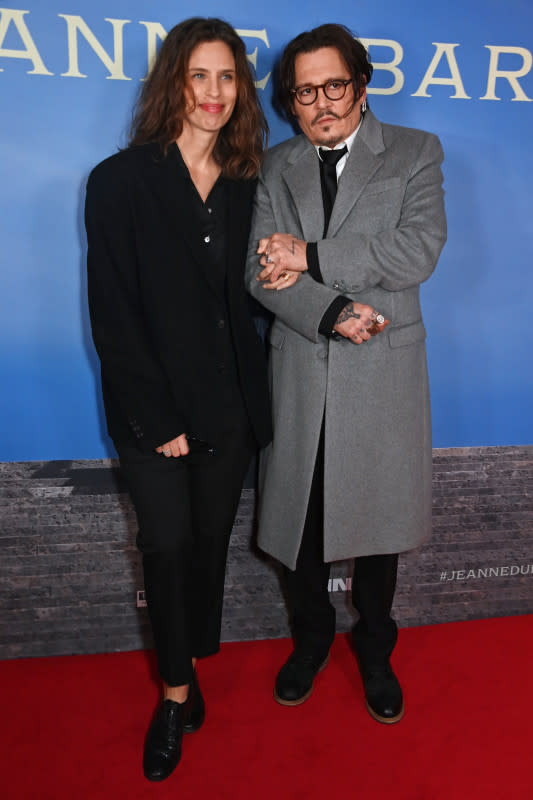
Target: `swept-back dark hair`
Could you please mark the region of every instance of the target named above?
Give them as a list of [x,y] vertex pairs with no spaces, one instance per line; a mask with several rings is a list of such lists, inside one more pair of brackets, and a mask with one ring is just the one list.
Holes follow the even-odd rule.
[[363,45],[345,25],[331,23],[322,25],[299,35],[289,42],[283,53],[279,68],[278,101],[286,116],[290,119],[293,115],[293,95],[291,91],[295,88],[295,60],[298,55],[313,52],[324,47],[333,47],[338,50],[345,63],[353,81],[355,103],[365,86],[370,82],[373,70],[368,53]]
[[268,133],[267,123],[259,103],[244,44],[233,28],[226,22],[217,18],[202,18],[196,17],[185,20],[171,29],[162,44],[155,61],[142,88],[134,109],[129,142],[131,146],[157,141],[166,149],[181,134],[186,113],[186,90],[188,78],[188,67],[192,51],[201,43],[219,41],[227,44],[234,56],[236,71],[237,101],[231,117],[219,133],[213,153],[216,162],[221,166],[223,174],[231,178],[251,178],[257,174]]

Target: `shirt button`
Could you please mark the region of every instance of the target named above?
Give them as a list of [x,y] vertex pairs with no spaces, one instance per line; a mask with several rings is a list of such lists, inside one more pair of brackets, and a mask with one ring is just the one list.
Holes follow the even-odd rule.
[[219,373],[224,373],[226,368],[225,367],[225,363],[224,365],[223,363],[218,365],[218,369]]
[[209,243],[210,241],[210,236],[208,235],[204,237],[204,241],[205,243]]
[[225,323],[224,319],[219,319],[217,323],[219,329],[220,328],[221,329],[225,327]]

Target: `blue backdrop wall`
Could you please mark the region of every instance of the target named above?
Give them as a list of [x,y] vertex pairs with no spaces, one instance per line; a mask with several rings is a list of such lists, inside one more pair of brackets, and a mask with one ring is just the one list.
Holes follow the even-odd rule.
[[376,68],[368,99],[381,120],[431,130],[441,137],[446,157],[444,166],[449,238],[435,274],[423,289],[433,407],[435,447],[529,444],[533,442],[532,298],[533,60],[531,48],[533,5],[530,0],[451,0],[443,5],[421,4],[415,0],[338,1],[331,13],[321,1],[291,6],[284,0],[274,0],[256,7],[247,0],[188,3],[178,0],[29,0],[0,9],[0,295],[1,451],[2,461],[96,458],[114,453],[105,431],[100,398],[97,360],[91,342],[85,296],[85,245],[82,218],[85,182],[92,166],[125,143],[132,103],[159,41],[175,23],[190,15],[223,16],[241,32],[253,65],[274,144],[292,133],[271,107],[272,66],[289,38],[322,22],[343,22],[366,42]]

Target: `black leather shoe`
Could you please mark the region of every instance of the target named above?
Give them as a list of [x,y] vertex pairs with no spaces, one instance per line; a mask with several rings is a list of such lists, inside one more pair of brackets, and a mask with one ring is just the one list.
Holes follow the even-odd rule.
[[179,762],[181,755],[181,747],[186,703],[178,703],[168,699],[161,702],[155,713],[148,730],[145,742],[143,764],[145,777],[152,781],[162,781],[170,775]]
[[189,692],[186,704],[183,729],[184,733],[191,733],[197,731],[203,724],[205,717],[205,706],[204,699],[201,692],[198,681],[196,672],[194,669],[192,681],[189,687]]
[[277,702],[286,706],[293,706],[301,704],[306,701],[312,692],[314,680],[318,672],[322,670],[327,664],[329,655],[306,652],[296,649],[291,655],[279,672],[275,682],[274,697]]
[[367,710],[374,719],[385,724],[392,724],[400,721],[404,713],[402,689],[388,661],[384,665],[365,667],[360,664],[360,668],[365,692]]

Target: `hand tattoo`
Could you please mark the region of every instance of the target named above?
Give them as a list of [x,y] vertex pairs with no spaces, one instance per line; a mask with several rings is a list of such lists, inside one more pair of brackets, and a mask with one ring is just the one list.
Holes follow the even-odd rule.
[[360,319],[360,315],[354,311],[353,302],[349,302],[340,313],[336,320],[336,324],[341,324],[351,318]]

